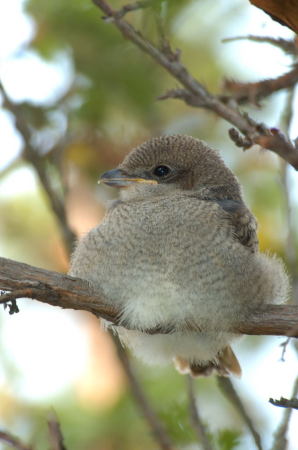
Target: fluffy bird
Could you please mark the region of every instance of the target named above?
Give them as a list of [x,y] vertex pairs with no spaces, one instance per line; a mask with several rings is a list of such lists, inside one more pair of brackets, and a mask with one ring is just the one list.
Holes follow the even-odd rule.
[[[237,320],[248,318],[251,311],[265,303],[280,303],[286,300],[288,291],[288,279],[282,263],[274,257],[258,252],[257,227],[256,220],[245,204],[238,181],[217,153],[205,143],[189,136],[175,135],[154,138],[133,149],[119,166],[101,175],[100,182],[120,189],[120,199],[110,206],[102,222],[83,237],[78,244],[72,258],[70,274],[88,280],[93,290],[119,311],[122,326],[114,327],[123,344],[129,347],[137,357],[150,364],[166,364],[172,361],[180,372],[196,376],[217,373],[224,376],[241,374],[240,365],[230,345],[237,336],[230,331]],[[169,330],[168,334],[149,334],[150,329]]]

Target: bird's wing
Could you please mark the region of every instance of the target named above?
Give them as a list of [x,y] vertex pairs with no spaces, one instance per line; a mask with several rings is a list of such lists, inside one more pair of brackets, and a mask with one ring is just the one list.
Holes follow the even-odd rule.
[[[228,220],[232,226],[234,237],[244,246],[250,249],[253,253],[257,251],[258,247],[257,228],[257,223],[253,215],[241,200],[221,199],[216,197],[216,190],[212,189],[208,189],[203,197],[201,192],[199,193],[191,193],[188,197],[193,197],[205,202],[209,202],[214,205],[216,204],[227,214],[224,214],[224,218]],[[221,186],[217,187],[221,189]]]
[[256,251],[258,247],[258,241],[256,232],[257,230],[257,222],[252,214],[243,203],[237,201],[225,199],[223,200],[215,200],[218,205],[228,214],[227,218],[231,223],[234,229],[234,234],[237,239],[241,242],[241,244],[251,249],[252,253]]

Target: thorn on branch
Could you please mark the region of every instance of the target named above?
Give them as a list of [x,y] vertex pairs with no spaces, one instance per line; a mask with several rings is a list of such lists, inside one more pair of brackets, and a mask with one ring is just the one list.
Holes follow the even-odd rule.
[[275,406],[281,407],[288,408],[298,409],[298,399],[296,398],[291,399],[287,399],[283,397],[282,396],[279,400],[275,400],[271,398],[269,399],[269,403],[270,403]]
[[[58,300],[57,294],[53,290],[51,287],[41,283],[34,282],[29,286],[25,287],[21,289],[17,289],[10,292],[5,292],[0,294],[0,304],[4,304],[4,309],[9,308],[9,314],[19,313],[19,309],[16,302],[16,299],[23,298],[28,298],[32,299],[41,300],[48,297],[54,299]],[[46,290],[44,289],[46,286]]]
[[15,313],[19,313],[19,309],[17,303],[15,299],[12,299],[10,302],[4,303],[4,309],[7,309],[8,306],[9,310],[9,314],[11,315]]
[[178,88],[176,89],[172,89],[167,91],[163,94],[157,97],[157,100],[165,100],[170,98],[174,98],[185,99],[189,94],[187,90]]
[[179,62],[180,60],[181,50],[179,49],[175,49],[175,51],[172,50],[169,40],[167,39],[163,36],[161,40],[160,51],[166,56],[170,62]]
[[282,352],[280,360],[283,362],[285,362],[285,355],[287,348],[288,345],[291,339],[289,336],[287,339],[280,344],[280,347],[282,347]]
[[4,310],[8,308],[9,308],[9,314],[11,315],[19,312],[19,309],[15,298],[12,298],[3,302],[3,301],[1,298],[2,297],[7,294],[5,291],[1,291],[0,289],[0,298],[2,301],[0,302],[3,303],[4,309]]
[[207,107],[206,105],[206,101],[187,90],[187,89],[178,88],[176,89],[172,89],[157,97],[157,100],[165,100],[170,98],[175,99],[181,99],[186,103],[189,105],[197,107],[201,106],[203,107]]

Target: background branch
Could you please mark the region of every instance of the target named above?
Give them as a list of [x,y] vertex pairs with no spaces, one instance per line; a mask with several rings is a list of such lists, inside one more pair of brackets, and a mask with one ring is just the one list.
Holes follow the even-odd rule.
[[247,40],[259,43],[267,43],[272,45],[282,50],[286,53],[294,55],[298,55],[298,48],[296,39],[292,39],[290,40],[282,38],[274,38],[270,36],[264,36],[248,35],[246,36],[236,36],[228,38],[223,39],[222,42],[225,43],[242,40]]
[[275,78],[263,80],[251,83],[245,83],[229,79],[225,80],[223,84],[223,88],[230,92],[235,100],[239,103],[243,103],[248,102],[258,104],[258,101],[263,98],[281,90],[289,88],[293,86],[297,83],[298,79],[298,65],[295,65],[293,69],[282,75]]
[[7,432],[1,431],[0,432],[0,441],[1,441],[7,444],[12,448],[16,450],[33,450],[33,447],[23,444],[19,439],[15,437],[11,434]]
[[[286,436],[287,434],[288,429],[293,407],[289,405],[288,409],[284,412],[284,415],[282,420],[274,435],[274,440],[273,445],[271,450],[283,450],[287,448],[288,441]],[[297,378],[294,385],[292,393],[292,398],[296,397],[298,392],[298,378]],[[276,405],[275,401],[271,399],[269,401],[273,404],[277,406],[284,406],[282,405]],[[298,403],[297,398],[296,401]]]
[[[118,16],[118,11],[113,9],[105,0],[93,0],[93,2],[105,15],[104,19],[109,19],[121,32],[125,38],[130,40],[141,50],[150,56],[184,87],[184,90],[180,90],[180,94],[179,98],[191,106],[201,107],[213,112],[227,121],[237,128],[245,137],[250,146],[257,144],[276,153],[287,161],[298,171],[298,150],[294,144],[283,135],[272,130],[264,125],[253,120],[245,113],[241,113],[237,107],[233,106],[208,92],[204,86],[190,74],[186,67],[180,61],[180,51],[172,51],[169,42],[167,46],[160,49],[147,39],[129,23],[122,18]],[[163,98],[169,98],[168,94]]]
[[[48,173],[47,166],[49,162],[46,157],[39,154],[32,143],[32,130],[29,125],[21,106],[11,101],[4,88],[4,87],[0,81],[0,91],[3,97],[3,104],[4,108],[11,112],[14,116],[16,129],[18,130],[22,137],[24,142],[24,147],[22,155],[25,160],[32,165],[38,177],[40,183],[47,195],[48,200],[58,224],[65,246],[69,254],[72,250],[75,239],[75,235],[70,228],[67,222],[63,193],[59,192],[54,186],[51,174]],[[62,188],[62,177],[59,176],[61,184]]]
[[174,450],[174,447],[163,425],[149,404],[144,393],[141,385],[136,377],[132,368],[127,354],[125,350],[121,344],[118,337],[113,336],[113,338],[117,351],[118,356],[126,373],[133,396],[136,400],[136,404],[149,425],[153,435],[161,450]]
[[49,417],[48,422],[49,437],[51,446],[51,450],[67,450],[65,445],[64,443],[64,439],[61,430],[60,424],[54,412],[52,412]]
[[233,385],[232,381],[226,377],[217,376],[217,382],[220,389],[229,402],[232,404],[248,428],[251,434],[256,446],[258,450],[262,450],[263,449],[260,436],[256,429],[252,420],[248,414],[236,390]]
[[190,415],[192,426],[195,431],[199,441],[203,449],[204,450],[213,450],[213,447],[208,436],[206,427],[203,422],[200,416],[196,403],[194,388],[194,382],[193,378],[188,374],[186,378],[187,383],[187,387],[189,404]]

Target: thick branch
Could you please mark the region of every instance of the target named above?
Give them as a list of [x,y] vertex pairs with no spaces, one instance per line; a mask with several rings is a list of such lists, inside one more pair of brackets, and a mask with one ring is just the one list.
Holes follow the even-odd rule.
[[[119,311],[109,305],[104,298],[94,294],[86,281],[63,274],[38,268],[4,258],[0,258],[0,289],[11,292],[1,296],[0,301],[2,303],[18,298],[32,298],[51,305],[69,309],[84,310],[110,321],[117,325],[120,324]],[[298,337],[298,305],[267,305],[252,313],[248,320],[239,320],[230,331],[237,333],[253,335],[284,335]],[[162,328],[146,330],[149,334],[166,334],[175,330],[170,326]],[[127,327],[126,323],[121,323]]]
[[[202,107],[211,111],[226,120],[238,129],[245,137],[251,146],[257,144],[278,154],[287,161],[298,171],[298,149],[287,138],[280,136],[275,136],[270,129],[248,117],[248,115],[240,112],[237,108],[226,103],[210,93],[201,83],[192,76],[184,65],[179,60],[179,52],[171,50],[169,43],[166,47],[160,49],[147,39],[129,23],[119,16],[118,11],[113,9],[105,0],[93,0],[93,3],[103,11],[106,19],[114,24],[121,32],[123,36],[131,41],[141,50],[155,60],[155,62],[163,67],[183,86],[183,90],[180,89],[179,97],[191,106]],[[165,98],[170,96],[167,93]]]

